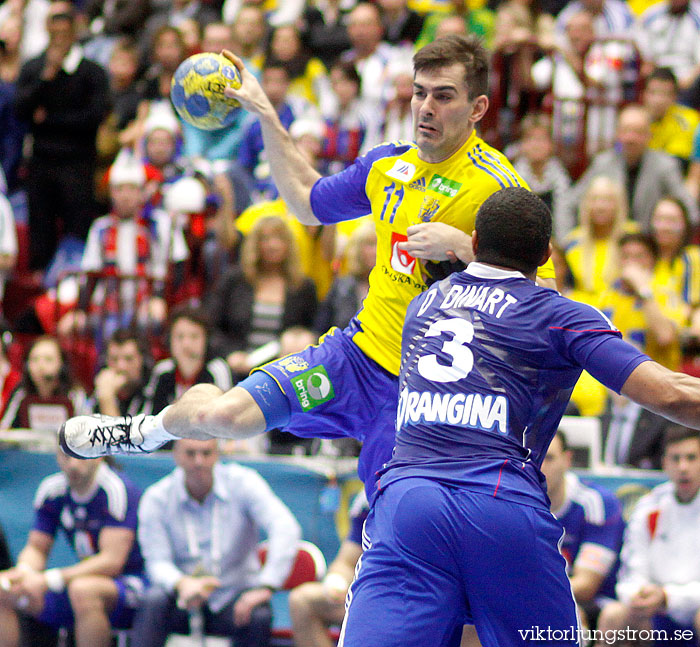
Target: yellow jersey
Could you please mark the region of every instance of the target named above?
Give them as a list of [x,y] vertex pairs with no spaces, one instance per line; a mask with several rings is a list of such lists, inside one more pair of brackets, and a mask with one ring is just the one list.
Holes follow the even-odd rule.
[[675,104],[671,106],[661,120],[651,124],[652,137],[648,148],[665,152],[670,155],[686,160],[690,158],[692,150],[694,135],[700,123],[700,113],[691,108]]
[[[643,305],[635,296],[627,294],[615,286],[602,295],[599,302],[599,307],[610,319],[622,334],[625,340],[633,344],[646,353],[654,360],[672,370],[678,370],[681,362],[681,355],[680,346],[678,342],[669,347],[660,347],[652,336],[647,334],[648,327],[643,309]],[[672,290],[652,285],[653,296],[665,317],[674,322],[679,330],[686,325],[688,308]]]
[[[375,223],[377,238],[377,263],[370,275],[370,289],[363,306],[352,325],[356,330],[353,339],[366,355],[396,376],[399,372],[402,328],[408,303],[417,295],[426,289],[425,264],[398,248],[398,244],[407,240],[407,227],[424,222],[442,222],[469,234],[473,231],[477,210],[489,196],[500,189],[515,186],[527,186],[504,155],[472,133],[460,149],[448,159],[438,163],[429,163],[419,159],[419,150],[414,143],[394,142],[377,146],[341,173],[319,179],[311,191],[312,212],[322,223],[332,223],[371,214]],[[554,278],[553,266],[550,260],[537,274],[544,278]]]
[[655,265],[652,283],[653,287],[665,288],[669,289],[679,296],[685,303],[694,307],[700,305],[700,248],[696,245],[688,245],[671,262],[660,258]]

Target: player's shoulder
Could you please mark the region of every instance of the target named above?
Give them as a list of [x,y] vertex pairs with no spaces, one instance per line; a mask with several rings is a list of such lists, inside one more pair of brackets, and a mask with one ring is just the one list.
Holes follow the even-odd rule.
[[369,503],[364,489],[361,489],[352,500],[349,507],[349,513],[351,518],[354,519],[367,516],[369,509]]
[[119,520],[124,520],[130,507],[134,505],[140,497],[140,490],[123,476],[110,468],[107,464],[102,464],[99,469],[96,476],[96,481],[99,487],[105,496],[107,508],[112,517]]
[[619,516],[621,511],[620,503],[612,492],[598,485],[583,482],[574,474],[569,472],[566,476],[567,495],[572,503],[580,507],[586,522],[593,525],[603,526],[611,516]]
[[513,165],[504,153],[491,146],[478,137],[474,137],[467,145],[464,151],[469,168],[474,170],[479,180],[472,188],[476,189],[480,188],[490,193],[504,188],[517,187],[529,188],[526,182],[515,169]]
[[381,143],[368,150],[362,158],[367,163],[371,165],[378,161],[387,159],[398,158],[412,151],[416,151],[417,147],[415,143],[401,140]]
[[565,297],[554,290],[549,290],[547,303],[551,310],[551,323],[550,328],[554,330],[558,329],[570,332],[579,333],[608,331],[617,332],[617,328],[603,311],[593,305]]
[[37,489],[34,500],[34,507],[39,508],[53,500],[59,499],[66,496],[68,492],[68,481],[63,473],[59,472],[48,476],[43,479]]
[[653,514],[657,514],[666,506],[675,502],[674,487],[673,483],[668,480],[654,487],[651,491],[640,497],[635,505],[632,512],[633,517],[640,518],[647,518]]

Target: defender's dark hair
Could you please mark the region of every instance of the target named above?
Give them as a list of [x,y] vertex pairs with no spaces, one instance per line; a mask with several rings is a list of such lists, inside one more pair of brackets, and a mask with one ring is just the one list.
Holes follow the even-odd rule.
[[514,269],[528,274],[537,269],[547,251],[552,231],[552,221],[551,214],[545,203],[533,193],[523,187],[509,187],[501,190],[491,195],[481,206],[477,214],[475,226],[478,237],[477,261]]
[[669,447],[674,444],[689,439],[695,439],[700,441],[700,431],[698,430],[680,425],[673,424],[668,426],[664,429],[662,445],[663,453],[665,454]]
[[468,91],[469,100],[488,93],[489,56],[480,38],[473,35],[468,36],[452,35],[452,34],[435,40],[422,48],[414,55],[413,60],[414,74],[420,71],[437,69],[447,67],[460,62],[465,70],[465,81]]

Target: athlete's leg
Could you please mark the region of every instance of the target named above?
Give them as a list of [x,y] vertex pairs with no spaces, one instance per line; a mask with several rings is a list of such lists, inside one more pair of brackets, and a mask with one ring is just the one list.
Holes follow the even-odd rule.
[[450,489],[425,479],[410,478],[390,484],[377,498],[366,523],[363,544],[365,551],[360,559],[357,576],[349,591],[347,611],[338,647],[442,647],[458,644],[467,608],[460,566],[457,559],[462,541],[456,524]]
[[111,643],[111,626],[109,617],[119,597],[119,593],[116,582],[112,578],[104,576],[86,576],[74,579],[68,585],[68,594],[71,604],[75,621],[76,647],[108,647]]
[[342,600],[332,600],[322,582],[307,582],[293,589],[289,596],[289,610],[292,622],[294,643],[297,647],[333,647],[333,642],[328,633],[328,626],[332,624],[341,624],[344,614],[344,605]]
[[463,531],[462,560],[471,612],[481,643],[485,647],[520,647],[527,641],[555,646],[576,647],[579,635],[575,603],[565,568],[565,561],[557,548],[563,529],[549,511],[496,498],[491,495],[460,490],[460,521]]

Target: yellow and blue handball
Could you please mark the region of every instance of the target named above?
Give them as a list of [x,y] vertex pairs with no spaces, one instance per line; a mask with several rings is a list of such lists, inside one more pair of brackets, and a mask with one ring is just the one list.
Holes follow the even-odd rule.
[[214,53],[200,53],[189,57],[179,65],[173,77],[171,85],[171,99],[176,111],[185,122],[204,130],[215,130],[225,127],[233,122],[236,112],[240,105],[237,100],[224,96],[224,90],[227,86],[237,89],[241,87],[241,77],[237,68],[225,56]]

